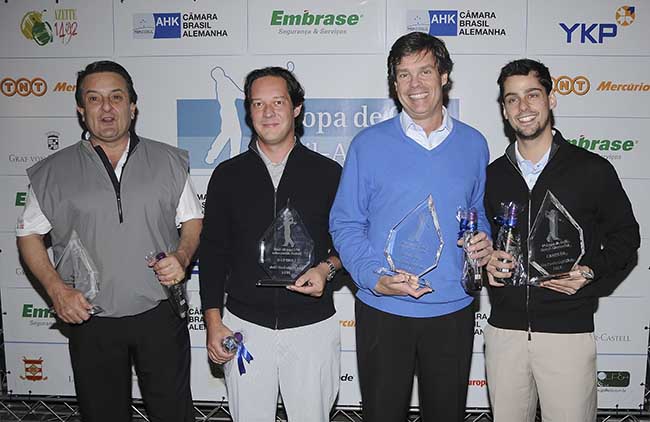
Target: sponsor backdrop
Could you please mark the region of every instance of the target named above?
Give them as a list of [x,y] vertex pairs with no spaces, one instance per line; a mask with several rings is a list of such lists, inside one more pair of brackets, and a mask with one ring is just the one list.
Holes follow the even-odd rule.
[[[455,62],[449,111],[478,129],[488,138],[492,159],[500,156],[507,145],[498,104],[496,79],[501,66],[512,59],[526,56],[543,60],[552,70],[558,102],[555,114],[558,127],[571,142],[605,157],[615,166],[633,203],[643,236],[638,265],[612,295],[600,300],[597,317],[599,407],[637,410],[642,404],[647,358],[650,284],[648,280],[650,228],[645,218],[649,215],[650,160],[650,10],[645,2],[627,3],[617,0],[480,1],[422,0],[245,0],[236,2],[205,0],[142,0],[137,2],[90,0],[10,0],[0,4],[0,119],[3,129],[0,135],[0,287],[9,391],[18,394],[74,395],[65,327],[55,322],[45,297],[20,263],[14,239],[15,222],[24,205],[27,188],[26,167],[80,139],[74,104],[75,73],[93,60],[111,58],[121,62],[132,74],[139,97],[138,133],[190,150],[191,172],[200,199],[203,203],[209,176],[216,165],[246,149],[251,135],[244,121],[243,78],[252,68],[274,64],[293,70],[306,88],[305,145],[343,164],[351,138],[362,129],[397,114],[394,103],[388,99],[385,64],[389,48],[397,37],[409,31],[422,31],[444,38]],[[191,310],[188,322],[192,341],[192,387],[196,400],[222,400],[226,394],[219,368],[208,365],[195,266],[189,284]],[[360,398],[355,355],[354,298],[345,286],[335,294],[342,339],[340,406],[358,406]],[[491,309],[485,292],[477,300],[474,354],[467,407],[488,407],[483,355],[483,330]],[[414,390],[413,405],[417,407],[417,394]]]

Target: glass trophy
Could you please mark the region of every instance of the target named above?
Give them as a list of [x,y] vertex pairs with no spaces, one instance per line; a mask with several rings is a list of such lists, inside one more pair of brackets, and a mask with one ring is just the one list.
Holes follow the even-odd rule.
[[[182,281],[169,286],[163,286],[164,291],[175,314],[182,319],[186,318],[189,309],[189,305],[185,285]],[[164,259],[168,255],[164,252],[156,252],[150,251],[145,256],[145,261],[148,265],[153,267],[158,261]]]
[[[528,240],[529,256],[529,263],[542,275],[531,277],[529,284],[538,285],[542,282],[553,279],[569,278],[569,273],[579,262],[585,252],[584,238],[582,229],[568,211],[551,192],[547,191],[533,224]],[[590,274],[584,273],[585,278],[591,278]]]
[[418,277],[420,287],[431,287],[430,283],[423,277],[438,265],[444,243],[432,196],[430,195],[403,217],[389,232],[384,253],[390,269],[380,268],[377,273],[392,275],[402,273]]
[[96,267],[82,243],[77,233],[73,229],[70,239],[57,263],[55,267],[64,282],[82,293],[88,302],[94,306],[87,312],[91,315],[95,315],[103,312],[103,309],[99,306],[92,303],[99,291],[99,274]]
[[297,210],[293,208],[288,204],[280,211],[259,242],[259,262],[269,277],[258,280],[257,286],[286,286],[292,284],[313,265],[314,257],[314,242],[307,230]]

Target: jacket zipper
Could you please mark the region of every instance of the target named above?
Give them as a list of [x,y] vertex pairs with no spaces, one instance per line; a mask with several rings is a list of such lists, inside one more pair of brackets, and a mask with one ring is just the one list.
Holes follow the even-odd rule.
[[[120,224],[122,224],[124,220],[123,216],[123,212],[121,196],[121,185],[120,180],[118,180],[113,167],[110,161],[104,152],[101,147],[97,146],[94,148],[108,173],[110,179],[115,192],[117,209],[119,221]],[[126,161],[122,168],[122,172],[121,176],[123,176],[125,171]],[[127,160],[128,162],[128,155]]]

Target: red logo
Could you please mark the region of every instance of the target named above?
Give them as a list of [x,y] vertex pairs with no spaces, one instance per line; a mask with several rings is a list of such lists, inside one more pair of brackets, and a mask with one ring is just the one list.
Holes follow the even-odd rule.
[[35,359],[28,359],[23,356],[24,367],[24,371],[25,375],[20,377],[21,379],[35,382],[47,380],[49,378],[43,376],[43,358]]

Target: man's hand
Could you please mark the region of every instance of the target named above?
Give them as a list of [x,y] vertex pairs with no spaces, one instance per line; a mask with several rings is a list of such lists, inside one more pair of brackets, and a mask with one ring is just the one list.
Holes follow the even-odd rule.
[[61,283],[47,292],[53,303],[55,311],[58,317],[66,323],[75,324],[80,324],[89,319],[91,315],[88,313],[93,307],[86,299],[81,292],[63,283]]
[[311,268],[295,281],[294,285],[288,285],[286,289],[314,297],[321,297],[324,291],[326,284],[326,279],[329,269],[326,265],[321,263],[318,266]]
[[233,332],[227,327],[221,323],[216,324],[207,324],[207,330],[206,343],[209,359],[216,364],[223,364],[232,359],[235,355],[235,353],[229,353],[223,348],[222,343],[225,338],[233,334]]
[[[545,288],[569,295],[573,295],[580,289],[590,282],[593,278],[593,271],[587,266],[576,266],[576,268],[571,271],[568,278],[548,280],[540,283],[541,287]],[[586,275],[590,276],[585,277]]]
[[[492,245],[492,240],[483,232],[479,232],[470,238],[469,245],[465,248],[467,251],[470,258],[477,260],[480,266],[485,266],[489,261],[493,250]],[[458,246],[464,247],[464,241],[462,238],[457,241]]]
[[498,287],[504,286],[505,285],[497,280],[512,277],[512,270],[515,266],[514,257],[504,251],[494,250],[491,254],[488,262],[486,266],[486,269],[488,273],[488,281],[491,286]]
[[393,276],[384,275],[380,277],[374,289],[378,293],[383,295],[404,296],[409,295],[415,298],[418,298],[425,294],[434,291],[429,287],[420,287],[418,281],[418,277],[408,274],[400,273]]
[[154,270],[160,283],[166,286],[170,286],[181,282],[185,277],[185,271],[187,259],[177,252],[167,254],[165,258],[159,260],[154,264],[149,266]]

